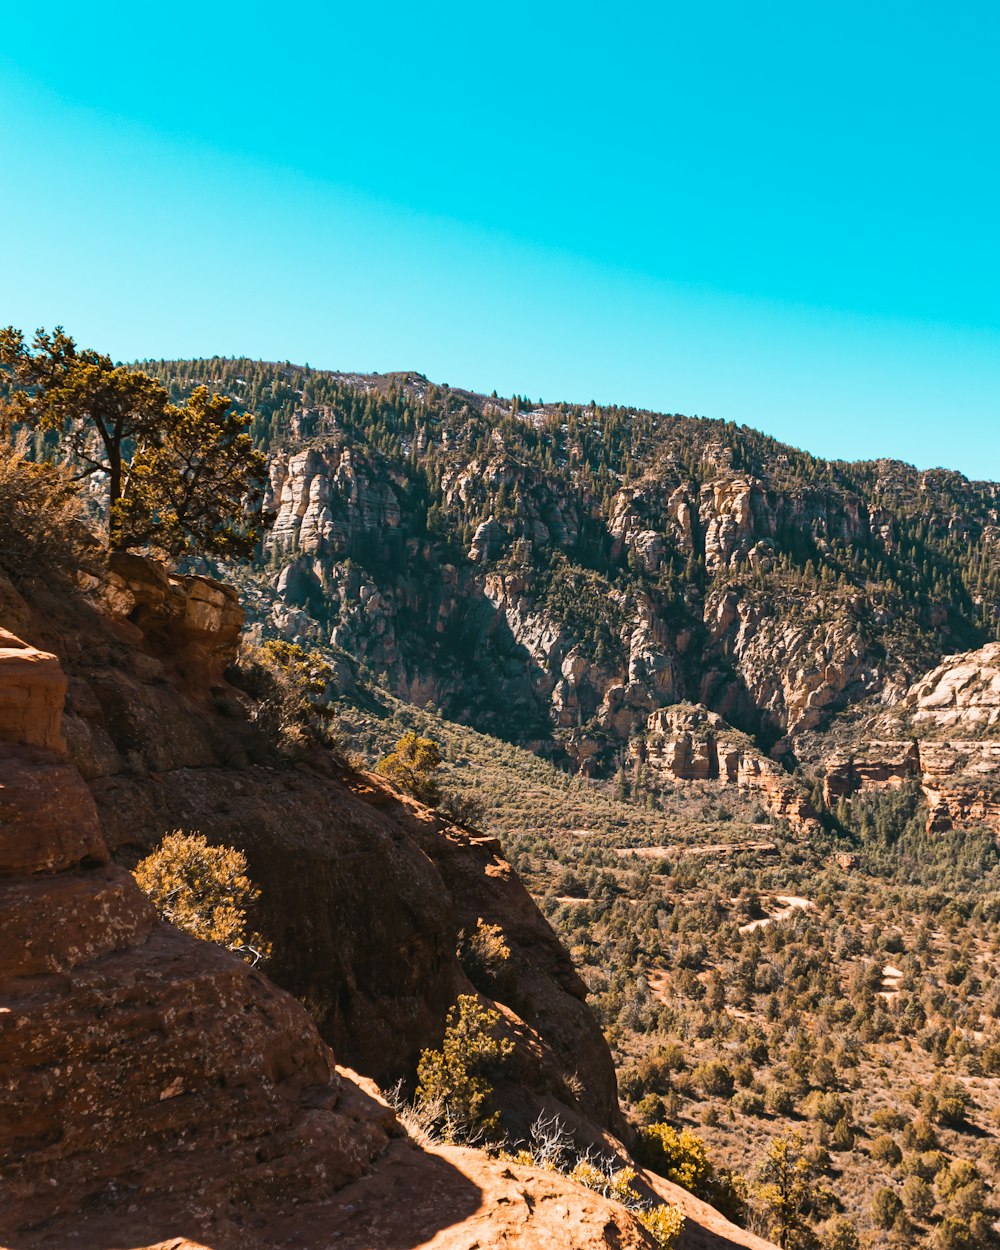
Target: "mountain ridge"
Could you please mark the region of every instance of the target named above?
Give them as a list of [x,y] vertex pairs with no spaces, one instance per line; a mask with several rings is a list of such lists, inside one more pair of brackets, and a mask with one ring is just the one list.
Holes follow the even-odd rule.
[[626,746],[657,710],[679,700],[703,704],[793,767],[799,738],[874,695],[893,698],[944,655],[981,646],[1000,629],[1000,485],[974,483],[950,471],[919,472],[896,461],[826,462],[733,423],[628,410],[523,403],[437,387],[420,375],[331,374],[242,361],[210,360],[151,364],[178,397],[202,381],[226,391],[253,414],[255,438],[269,457],[270,479],[262,506],[270,524],[245,591],[251,616],[264,634],[332,646],[355,656],[402,698],[439,705],[450,717],[525,743],[579,768],[613,773]]

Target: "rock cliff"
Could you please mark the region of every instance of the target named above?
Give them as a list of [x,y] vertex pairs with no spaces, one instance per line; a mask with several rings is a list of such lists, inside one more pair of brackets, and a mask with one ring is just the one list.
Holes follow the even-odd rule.
[[681,704],[651,713],[644,736],[635,738],[629,748],[632,766],[645,766],[655,778],[682,781],[709,782],[732,787],[754,797],[772,818],[785,821],[796,833],[807,834],[819,832],[820,824],[817,814],[808,798],[775,762],[756,751],[747,736],[736,732],[718,715],[703,707]]
[[[563,1103],[565,1112],[620,1131],[613,1065],[601,1032],[585,1005],[585,990],[558,940],[505,860],[497,843],[394,792],[383,779],[354,772],[317,747],[289,767],[273,757],[246,716],[245,696],[222,682],[221,671],[235,656],[240,614],[232,591],[202,577],[169,579],[150,560],[113,558],[103,608],[43,591],[27,611],[31,636],[61,658],[67,677],[53,678],[45,717],[37,698],[29,730],[51,745],[64,683],[68,686],[62,727],[70,757],[96,801],[107,843],[119,858],[131,863],[173,828],[199,829],[209,840],[241,846],[263,891],[259,922],[273,943],[272,976],[309,1007],[324,1037],[347,1063],[386,1084],[413,1073],[420,1050],[439,1043],[448,1010],[459,993],[472,991],[456,952],[460,930],[474,930],[479,919],[502,927],[511,952],[512,975],[502,1008],[526,1041],[525,1088]],[[27,713],[12,693],[0,707],[15,732],[23,733]],[[10,672],[32,670],[31,651],[10,647]]]
[[0,731],[0,937],[0,1185],[0,1237],[8,1247],[144,1245],[281,1246],[465,1246],[478,1237],[514,1244],[571,1247],[646,1246],[649,1240],[629,1213],[566,1181],[503,1167],[469,1151],[427,1153],[405,1140],[390,1111],[335,1064],[304,1008],[233,956],[161,924],[127,871],[109,862],[95,806],[79,774],[59,750],[58,717],[52,718],[53,691],[65,686],[55,658],[6,637],[0,658]]
[[[11,1248],[214,1247],[344,1246],[349,1250],[502,1245],[577,1250],[650,1246],[651,1239],[628,1211],[555,1174],[498,1162],[474,1150],[420,1148],[408,1139],[371,1084],[338,1066],[303,1006],[234,956],[162,924],[126,870],[110,859],[95,802],[74,757],[91,766],[90,784],[127,771],[93,773],[95,759],[109,764],[121,724],[136,728],[145,684],[162,697],[147,713],[163,731],[212,719],[190,683],[191,663],[224,658],[231,600],[222,588],[181,580],[151,608],[142,588],[159,581],[153,567],[132,565],[112,574],[112,602],[134,620],[49,598],[40,630],[60,640],[72,670],[68,682],[56,657],[6,632],[0,638],[0,1182],[0,1242]],[[538,1071],[572,1054],[591,1104],[607,1121],[616,1115],[612,1077],[601,1063],[569,962],[491,844],[469,831],[438,827],[428,813],[366,778],[321,774],[321,785],[344,795],[339,823],[324,830],[328,839],[343,839],[337,907],[345,911],[359,902],[349,874],[372,876],[375,860],[362,849],[365,833],[387,860],[403,854],[398,876],[378,879],[383,914],[400,909],[413,924],[420,888],[460,890],[468,912],[500,917],[519,956],[516,981],[522,1017],[506,1006],[506,1017],[542,1053]],[[686,1245],[764,1246],[676,1188],[650,1177],[653,1191],[687,1206],[691,1219]],[[190,803],[243,793],[233,777],[221,790],[199,787],[196,766],[152,769],[134,757],[127,775]],[[375,971],[357,951],[353,981],[332,994],[356,1017],[391,1013],[350,998],[375,994]],[[350,922],[365,927],[367,960],[389,953],[375,916],[361,911]],[[67,685],[78,724],[67,755],[59,721]],[[370,1023],[364,1035],[371,1067],[393,1040]],[[177,633],[175,605],[193,600],[211,605]],[[441,840],[437,877],[415,875],[434,840]],[[300,819],[306,804],[293,796],[267,818]],[[424,971],[453,991],[458,975],[445,961]],[[250,798],[284,790],[282,774],[273,769]],[[126,702],[122,720],[104,721],[101,696]],[[108,664],[123,678],[111,695],[94,675]],[[549,981],[557,964],[575,1016]],[[430,985],[410,980],[409,1000],[435,996]],[[219,748],[206,728],[189,752]],[[399,956],[421,968],[418,940]],[[101,727],[101,748],[80,749]],[[308,849],[309,832],[296,828],[297,847]],[[142,754],[144,739],[129,737],[133,757]],[[38,620],[22,600],[20,616]]]
[[850,743],[827,755],[821,765],[826,802],[831,803],[865,788],[898,787],[909,779],[919,785],[928,806],[930,828],[940,831],[975,824],[1000,832],[1000,644],[993,643],[977,650],[945,657],[942,663],[912,684],[897,705],[870,713],[852,733]]
[[254,631],[344,653],[398,697],[422,705],[432,701],[449,718],[527,745],[586,773],[610,775],[652,714],[679,702],[701,704],[756,740],[757,754],[793,768],[805,736],[826,731],[837,714],[876,699],[890,704],[945,654],[980,646],[1000,625],[1000,496],[996,485],[884,461],[853,465],[821,461],[746,429],[711,421],[592,405],[536,404],[438,387],[418,375],[338,375],[251,362],[164,362],[159,371],[182,391],[206,380],[248,405],[271,468],[263,518],[270,525],[252,573],[240,572],[241,587]]

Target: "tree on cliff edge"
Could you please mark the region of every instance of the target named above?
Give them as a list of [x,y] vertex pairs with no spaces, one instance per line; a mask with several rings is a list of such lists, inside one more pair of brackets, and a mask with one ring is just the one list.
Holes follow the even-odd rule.
[[231,410],[230,402],[200,386],[183,406],[172,404],[164,387],[148,375],[114,363],[108,356],[78,346],[62,329],[38,330],[29,346],[22,331],[9,327],[0,331],[0,367],[12,389],[9,407],[14,421],[33,430],[57,430],[64,451],[78,479],[98,477],[106,484],[110,546],[117,551],[148,544],[175,556],[190,548],[218,554],[250,554],[258,536],[244,509],[264,473],[265,457],[252,446],[248,415]]

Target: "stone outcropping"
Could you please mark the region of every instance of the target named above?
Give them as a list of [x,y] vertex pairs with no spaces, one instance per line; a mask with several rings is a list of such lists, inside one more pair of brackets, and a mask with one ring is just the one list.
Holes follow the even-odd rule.
[[8,631],[0,629],[0,669],[4,676],[0,689],[0,741],[57,749],[65,749],[61,734],[62,710],[67,684],[55,656],[28,646]]
[[734,731],[719,715],[699,706],[678,705],[654,712],[648,719],[645,736],[632,742],[631,755],[632,765],[644,765],[657,779],[685,782],[703,782],[733,787],[754,797],[773,818],[786,821],[795,832],[806,834],[818,831],[821,825],[809,799],[777,763],[755,750],[747,737]]
[[[274,522],[266,542],[269,571],[247,600],[259,632],[338,647],[365,664],[402,698],[420,703],[432,700],[448,717],[539,742],[550,736],[549,751],[566,753],[582,771],[610,771],[617,752],[655,710],[685,699],[700,703],[769,742],[823,729],[833,713],[879,692],[901,694],[914,672],[911,655],[894,657],[882,640],[890,618],[872,609],[858,588],[828,583],[821,591],[771,579],[790,537],[827,555],[838,545],[865,545],[874,534],[889,549],[898,544],[894,517],[871,510],[852,492],[820,488],[777,489],[759,475],[734,471],[726,447],[709,449],[719,464],[699,486],[674,465],[614,494],[605,517],[596,502],[506,454],[498,435],[490,452],[440,467],[440,514],[463,519],[465,551],[461,557],[424,526],[421,502],[408,476],[360,442],[332,429],[328,438],[299,452],[275,451],[264,514]],[[553,607],[536,576],[554,550],[572,554],[585,535],[613,561],[627,561],[646,581],[604,592],[606,606],[587,609],[605,618],[605,647]],[[682,605],[663,600],[659,580],[688,565],[690,578]],[[696,589],[693,570],[700,564],[708,575],[703,590]]]
[[105,594],[110,612],[138,627],[148,649],[184,681],[196,688],[216,684],[235,656],[243,624],[243,615],[237,593],[230,587],[204,576],[172,576],[156,561],[128,552],[111,553]]
[[58,750],[31,741],[51,702],[53,658],[28,647],[8,645],[0,656],[0,691],[22,690],[22,708],[34,711],[19,742],[8,724],[0,753],[0,1004],[0,1240],[18,1248],[210,1244],[223,1250],[245,1245],[373,1248],[401,1246],[466,1247],[472,1241],[557,1248],[645,1247],[650,1241],[629,1212],[565,1180],[501,1166],[471,1151],[424,1152],[405,1140],[390,1110],[335,1063],[303,1007],[229,953],[162,925],[127,871],[109,862],[92,799],[71,763]]
[[[209,840],[241,847],[263,892],[257,924],[273,942],[272,977],[306,1004],[341,1060],[388,1085],[413,1073],[421,1049],[439,1044],[448,1011],[458,994],[472,991],[457,954],[459,931],[474,930],[479,919],[501,926],[511,951],[511,976],[501,997],[512,1031],[526,1039],[523,1115],[550,1098],[562,1104],[565,1116],[581,1116],[608,1129],[621,1130],[613,1064],[599,1027],[586,1006],[584,987],[555,935],[500,852],[499,844],[395,793],[381,778],[359,776],[316,747],[291,767],[281,765],[247,716],[247,698],[209,671],[193,680],[206,656],[219,666],[234,655],[230,592],[204,577],[166,579],[152,562],[140,560],[114,570],[105,611],[39,589],[29,634],[51,653],[47,659],[12,645],[7,652],[12,691],[25,671],[38,673],[30,717],[11,711],[11,725],[43,726],[36,732],[55,742],[52,709],[68,683],[63,730],[71,761],[93,795],[112,854],[131,864],[174,828],[199,829]],[[214,603],[195,634],[177,604]],[[37,691],[45,681],[50,692],[46,721]],[[2,708],[20,706],[0,694],[0,741],[5,723]],[[36,796],[40,817],[59,812]],[[53,803],[76,801],[52,786]]]
[[[277,1187],[290,1199],[328,1193],[362,1174],[388,1143],[392,1117],[358,1090],[347,1091],[303,1008],[227,953],[162,926],[127,871],[109,862],[92,799],[75,768],[55,747],[33,744],[29,732],[19,743],[9,734],[0,750],[0,988],[0,1180],[4,1193],[0,1233],[11,1246],[33,1244],[26,1228],[98,1207],[128,1215],[160,1200],[183,1201],[191,1212],[215,1210]],[[53,658],[24,646],[17,661],[0,660],[0,691],[16,685],[41,717],[51,701]],[[38,681],[24,678],[24,662],[33,660]]]
[[921,734],[936,733],[960,734],[964,737],[991,732],[1000,738],[1000,643],[993,643],[973,652],[945,657],[942,663],[910,687],[902,703],[903,714],[908,712],[914,729]]
[[918,784],[928,805],[930,828],[939,831],[971,825],[981,825],[1000,834],[1000,644],[993,643],[975,651],[948,656],[929,673],[912,684],[898,704],[863,721],[854,741],[823,758],[822,766],[825,801],[829,804],[864,789],[902,786],[907,780]]
[[[234,956],[161,923],[128,872],[110,860],[90,790],[62,747],[53,692],[64,688],[56,659],[5,633],[0,656],[0,1006],[0,1242],[20,1250],[109,1250],[111,1246],[277,1250],[293,1244],[311,1250],[335,1244],[347,1250],[464,1250],[471,1245],[578,1250],[639,1250],[653,1243],[628,1210],[556,1175],[455,1148],[422,1149],[408,1139],[372,1085],[336,1065],[304,1007]],[[689,1212],[688,1246],[765,1246],[674,1186],[650,1177],[651,1192],[679,1203]],[[492,900],[456,837],[445,873],[471,891],[473,907]],[[526,895],[509,927],[523,924],[539,940]],[[544,976],[523,992],[545,994]]]

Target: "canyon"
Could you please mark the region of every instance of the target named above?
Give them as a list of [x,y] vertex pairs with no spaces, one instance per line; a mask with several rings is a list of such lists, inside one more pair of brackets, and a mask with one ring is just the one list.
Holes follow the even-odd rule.
[[[885,461],[854,465],[823,461],[732,424],[629,410],[510,401],[436,386],[420,374],[326,374],[252,362],[162,362],[158,373],[181,393],[200,380],[224,389],[251,411],[270,466],[260,509],[265,528],[260,557],[237,575],[252,639],[278,638],[323,650],[337,673],[330,697],[351,697],[360,682],[530,748],[568,768],[601,778],[640,763],[647,778],[700,779],[702,763],[682,764],[689,727],[673,729],[680,708],[698,709],[710,736],[742,735],[734,782],[769,814],[806,834],[816,829],[818,795],[834,801],[856,787],[851,768],[865,770],[875,720],[902,704],[943,658],[978,651],[1000,627],[1000,496],[996,485]],[[956,727],[962,747],[927,746],[926,794],[939,825],[994,819],[995,758]],[[879,736],[901,744],[871,767],[892,769],[911,731],[923,740],[942,735],[920,719]],[[708,767],[712,779],[726,784],[735,755]],[[977,723],[976,742],[994,733],[995,723]]]

